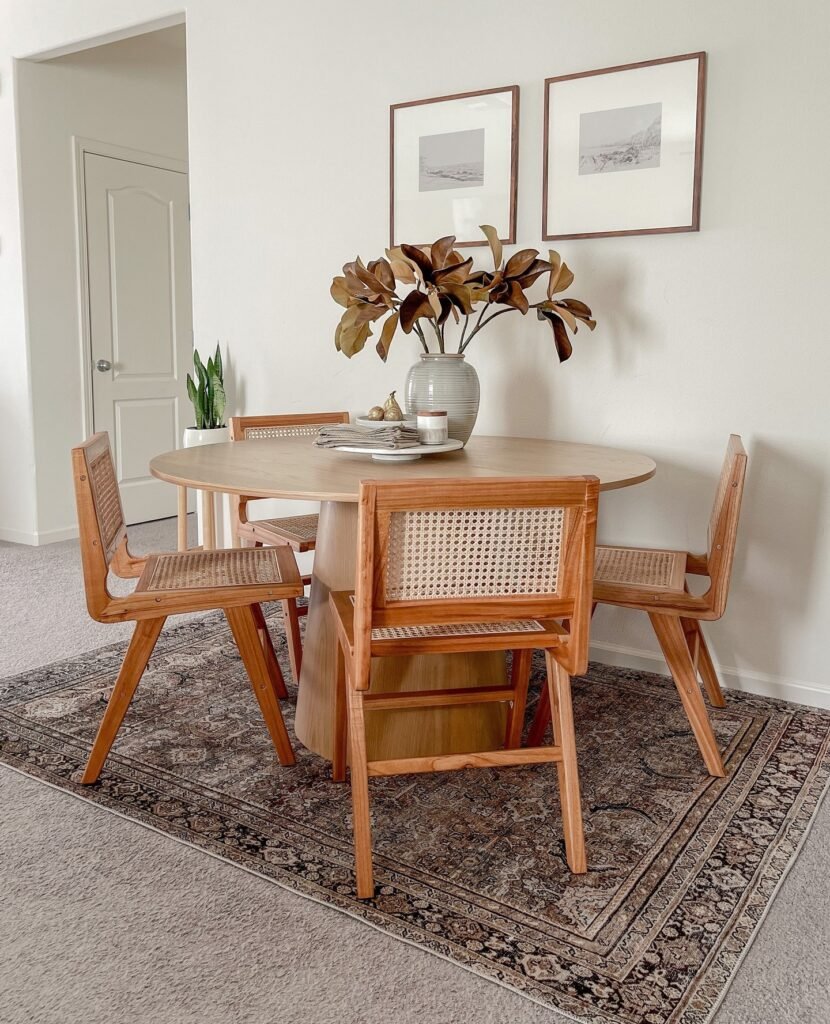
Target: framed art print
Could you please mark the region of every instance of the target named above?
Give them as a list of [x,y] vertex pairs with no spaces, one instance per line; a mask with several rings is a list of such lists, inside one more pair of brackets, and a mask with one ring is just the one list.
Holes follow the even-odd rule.
[[545,88],[543,197],[543,238],[547,240],[699,230],[699,217],[706,54],[702,52],[546,79]]
[[494,224],[503,243],[515,243],[518,142],[519,86],[504,87],[398,104],[390,106],[390,244],[427,244],[431,239],[450,234],[456,235],[456,246],[488,245],[478,225]]

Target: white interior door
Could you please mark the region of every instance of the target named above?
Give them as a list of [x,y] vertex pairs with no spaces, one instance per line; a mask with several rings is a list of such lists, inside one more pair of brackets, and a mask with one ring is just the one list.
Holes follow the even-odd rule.
[[150,476],[147,465],[154,455],[178,447],[187,413],[186,374],[192,361],[192,324],[188,181],[186,173],[88,153],[84,154],[86,223],[94,430],[109,432],[127,523],[136,523],[176,515],[176,489]]

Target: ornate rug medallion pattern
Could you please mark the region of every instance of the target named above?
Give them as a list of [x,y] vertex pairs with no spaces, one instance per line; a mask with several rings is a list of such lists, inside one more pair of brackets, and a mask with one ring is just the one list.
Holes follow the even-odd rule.
[[[297,767],[280,768],[223,617],[213,615],[165,631],[97,786],[81,787],[77,781],[122,657],[123,643],[0,682],[0,758],[10,765],[238,864],[578,1019],[596,1024],[701,1024],[711,1017],[812,820],[830,774],[830,713],[735,692],[712,718],[730,773],[724,781],[707,777],[670,679],[596,664],[573,688],[590,872],[572,877],[566,868],[554,765],[371,780],[377,896],[367,903],[356,900],[353,890],[349,788],[330,781],[327,764],[295,743]],[[270,618],[287,679],[282,619]],[[290,732],[293,719],[293,696],[283,705]],[[537,689],[544,675],[538,664],[533,675]]]

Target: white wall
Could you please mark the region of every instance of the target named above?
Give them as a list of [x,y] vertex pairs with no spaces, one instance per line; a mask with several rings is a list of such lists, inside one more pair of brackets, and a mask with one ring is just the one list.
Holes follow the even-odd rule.
[[[597,0],[580,5],[531,0],[514,9],[492,0],[454,5],[428,0],[417,9],[369,0],[356,7],[192,0],[187,9],[195,329],[197,340],[228,342],[240,410],[365,407],[401,383],[416,350],[399,338],[386,368],[368,350],[350,363],[334,351],[331,338],[338,312],[327,296],[328,282],[345,259],[379,254],[387,240],[387,123],[388,103],[515,82],[522,86],[518,237],[521,245],[540,245],[543,80],[547,76],[698,50],[709,51],[701,233],[563,242],[559,248],[577,275],[574,293],[593,307],[600,324],[594,335],[580,335],[573,360],[559,367],[545,325],[504,316],[469,351],[482,379],[481,430],[597,442],[648,451],[660,464],[653,482],[603,498],[601,533],[605,539],[702,548],[708,508],[728,432],[741,432],[750,450],[750,475],[733,591],[726,619],[709,633],[728,682],[830,705],[825,636],[830,614],[830,541],[824,532],[830,480],[826,274],[828,132],[830,11],[821,0],[801,0],[782,15],[772,0]],[[17,56],[173,12],[162,1],[13,2],[10,51]],[[601,612],[594,634],[605,655],[660,666],[643,617]]]
[[33,407],[33,425],[36,468],[37,540],[42,542],[74,535],[75,514],[67,447],[87,434],[82,407],[84,376],[90,372],[80,342],[74,136],[180,159],[187,159],[187,105],[184,25],[39,63],[20,61],[16,67],[29,349]]

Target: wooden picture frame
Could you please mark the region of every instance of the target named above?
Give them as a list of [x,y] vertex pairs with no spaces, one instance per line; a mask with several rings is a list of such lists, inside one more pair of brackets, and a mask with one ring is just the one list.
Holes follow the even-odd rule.
[[[390,105],[389,160],[390,245],[426,244],[443,235],[456,234],[456,247],[486,246],[488,242],[477,226],[482,223],[493,223],[505,244],[515,244],[518,171],[519,89],[518,84],[411,101]],[[439,161],[458,161],[466,155],[467,161],[441,165]],[[463,174],[476,184],[464,185]],[[446,192],[462,193],[448,198]],[[432,158],[435,168],[425,164]],[[485,151],[484,134],[489,142]]]
[[[542,238],[551,240],[699,231],[705,94],[706,53],[702,51],[545,79],[544,120]],[[664,119],[672,129],[665,144]]]

